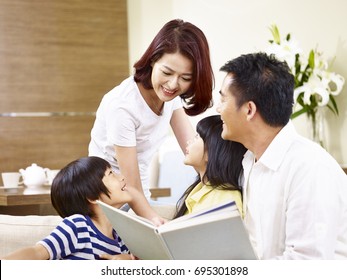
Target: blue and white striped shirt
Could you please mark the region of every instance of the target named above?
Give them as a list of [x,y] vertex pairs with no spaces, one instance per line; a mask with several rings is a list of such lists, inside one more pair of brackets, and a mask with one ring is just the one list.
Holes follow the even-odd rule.
[[89,259],[100,259],[99,255],[104,253],[112,255],[129,253],[129,251],[122,240],[113,229],[113,233],[114,239],[110,239],[99,231],[89,217],[78,214],[77,214],[64,218],[62,222],[53,230],[49,236],[38,242],[38,243],[44,246],[48,251],[51,259],[70,259],[74,260]]

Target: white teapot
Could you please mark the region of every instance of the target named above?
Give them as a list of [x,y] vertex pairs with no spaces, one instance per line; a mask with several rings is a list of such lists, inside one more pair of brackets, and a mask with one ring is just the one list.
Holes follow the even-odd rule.
[[43,168],[34,163],[33,164],[25,169],[21,169],[18,171],[22,174],[24,184],[28,187],[29,187],[33,188],[43,186],[46,182],[47,184],[47,178],[46,174],[47,168]]

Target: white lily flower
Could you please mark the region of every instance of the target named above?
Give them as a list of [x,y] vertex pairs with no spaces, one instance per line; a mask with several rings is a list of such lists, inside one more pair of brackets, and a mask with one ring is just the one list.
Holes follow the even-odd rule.
[[341,75],[333,73],[331,73],[331,80],[336,86],[336,90],[334,91],[330,90],[331,94],[336,96],[337,95],[342,91],[343,86],[345,82],[345,79]]
[[326,83],[328,89],[330,93],[331,94],[335,96],[339,95],[342,90],[345,80],[341,75],[331,72],[326,71],[322,71],[322,76],[321,74],[322,80],[325,84]]
[[[295,78],[294,101],[300,104],[305,104],[306,110],[302,110],[292,113],[295,117],[305,112],[311,117],[315,114],[317,106],[325,106],[329,104],[329,108],[333,113],[338,114],[338,109],[334,99],[334,96],[338,95],[342,90],[345,80],[342,76],[328,70],[329,66],[327,60],[323,59],[322,53],[319,52],[315,49],[311,50],[308,55],[304,55],[297,41],[288,34],[285,40],[281,40],[277,26],[273,25],[270,29],[274,38],[271,42],[266,52],[269,54],[273,54],[280,60],[286,62]],[[315,99],[315,103],[311,101]]]
[[321,54],[317,52],[315,52],[315,67],[316,69],[327,70],[328,68],[328,62],[325,60],[323,58]]
[[329,93],[325,85],[319,77],[315,75],[311,75],[308,81],[301,86],[296,88],[294,91],[294,98],[296,101],[300,93],[304,92],[303,101],[306,105],[311,105],[311,96],[316,94],[320,96],[321,97],[317,100],[318,105],[320,106],[324,106],[328,104],[329,100]]
[[296,54],[301,54],[302,52],[301,48],[299,48],[299,44],[298,43],[295,39],[290,39],[292,40],[284,40],[280,43],[282,44],[271,43],[266,52],[269,54],[274,54],[279,60],[286,61],[289,67],[292,71],[295,69],[295,58]]

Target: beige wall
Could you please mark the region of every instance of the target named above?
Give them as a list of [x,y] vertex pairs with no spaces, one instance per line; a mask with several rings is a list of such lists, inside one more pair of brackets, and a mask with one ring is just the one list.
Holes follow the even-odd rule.
[[[347,10],[347,1],[335,0],[294,0],[290,1],[280,0],[164,0],[128,0],[129,51],[130,67],[142,54],[151,40],[164,23],[174,18],[181,18],[195,24],[204,31],[209,41],[211,49],[212,61],[216,76],[215,103],[218,103],[218,92],[224,74],[217,70],[228,60],[244,53],[264,50],[271,35],[268,28],[273,23],[277,24],[282,34],[292,33],[299,42],[305,53],[317,46],[324,54],[327,59],[337,56],[332,69],[347,78],[347,18],[345,14]],[[340,112],[340,116],[336,118],[329,111],[327,115],[326,129],[328,136],[328,151],[341,163],[347,163],[347,138],[347,84],[343,91],[336,99]],[[294,122],[300,133],[306,136],[307,128],[305,117],[301,116]],[[203,115],[216,113],[214,107]],[[193,119],[194,124],[198,119]]]

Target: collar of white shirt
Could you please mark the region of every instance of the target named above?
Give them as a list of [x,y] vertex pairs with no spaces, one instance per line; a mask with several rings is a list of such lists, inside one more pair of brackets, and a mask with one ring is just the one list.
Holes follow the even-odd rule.
[[[296,131],[294,126],[290,120],[287,125],[282,128],[272,141],[258,161],[263,165],[272,170],[275,171],[278,169],[284,159],[287,152],[294,140],[298,135]],[[248,150],[244,158],[248,158],[247,163],[254,161],[254,155]]]

